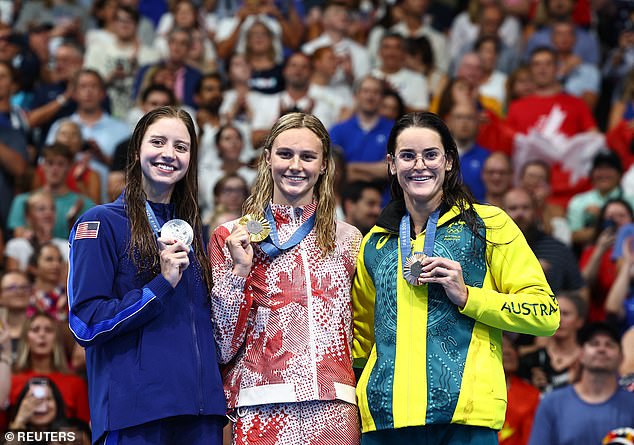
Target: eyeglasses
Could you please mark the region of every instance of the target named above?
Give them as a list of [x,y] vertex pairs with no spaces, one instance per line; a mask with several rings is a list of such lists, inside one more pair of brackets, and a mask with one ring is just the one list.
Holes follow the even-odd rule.
[[23,291],[27,291],[31,289],[31,285],[27,284],[23,285],[16,285],[6,286],[1,288],[2,292],[8,292]]
[[439,168],[442,164],[445,157],[444,153],[437,149],[429,149],[420,154],[407,150],[400,151],[396,156],[396,158],[400,164],[404,167],[410,168],[415,166],[419,157],[427,168],[432,169]]

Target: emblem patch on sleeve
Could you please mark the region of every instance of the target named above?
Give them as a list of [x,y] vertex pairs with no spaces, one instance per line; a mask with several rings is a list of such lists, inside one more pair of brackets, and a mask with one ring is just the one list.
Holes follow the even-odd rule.
[[77,225],[74,240],[83,239],[97,239],[98,235],[100,223],[99,221],[90,221],[88,222],[83,222]]

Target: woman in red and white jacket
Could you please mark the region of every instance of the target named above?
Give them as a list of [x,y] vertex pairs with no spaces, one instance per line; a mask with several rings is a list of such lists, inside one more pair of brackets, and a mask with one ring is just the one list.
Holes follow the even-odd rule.
[[234,444],[245,444],[257,438],[265,443],[286,444],[358,444],[360,439],[351,356],[352,324],[350,289],[361,238],[360,232],[351,225],[336,221],[333,186],[334,168],[329,135],[321,122],[312,115],[292,113],[279,118],[266,141],[253,190],[244,207],[247,216],[224,224],[216,229],[209,244],[213,275],[212,310],[221,363],[225,364],[224,383],[230,416],[235,422],[233,426]]

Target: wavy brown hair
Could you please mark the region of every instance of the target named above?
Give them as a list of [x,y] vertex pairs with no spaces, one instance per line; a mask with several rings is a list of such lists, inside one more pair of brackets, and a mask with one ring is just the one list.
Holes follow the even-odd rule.
[[189,167],[185,176],[175,184],[171,197],[171,201],[174,205],[177,217],[189,222],[193,226],[194,236],[192,247],[201,269],[202,276],[208,288],[211,289],[212,282],[210,266],[206,257],[202,239],[202,225],[197,201],[198,191],[197,165],[198,153],[198,140],[191,116],[184,110],[174,107],[165,106],[154,109],[143,116],[136,126],[129,144],[126,177],[127,184],[124,192],[125,206],[130,223],[131,234],[128,249],[130,257],[137,269],[140,276],[148,277],[160,273],[160,261],[159,252],[155,235],[146,216],[145,203],[147,197],[142,186],[142,173],[139,155],[143,139],[148,128],[158,120],[168,118],[178,119],[186,125],[190,138],[190,158]]
[[285,131],[298,128],[306,128],[313,132],[320,140],[322,144],[324,160],[326,164],[325,172],[320,177],[314,187],[314,197],[318,202],[316,211],[317,215],[315,226],[318,247],[327,255],[335,248],[336,224],[334,186],[334,177],[335,169],[330,138],[328,133],[321,121],[313,115],[295,112],[287,114],[279,118],[272,128],[265,142],[263,151],[258,162],[258,172],[251,194],[245,202],[243,209],[245,214],[253,214],[263,217],[265,208],[273,198],[274,185],[271,169],[265,160],[266,154],[271,152],[272,146],[276,138]]
[[51,363],[51,369],[56,372],[65,373],[69,372],[64,351],[64,347],[62,343],[62,337],[61,326],[53,316],[41,311],[37,311],[32,317],[27,319],[22,326],[18,343],[17,352],[17,356],[13,371],[16,373],[28,371],[33,369],[33,359],[28,337],[31,327],[35,321],[41,318],[47,319],[51,324],[55,333],[55,337],[53,341],[53,346],[50,357]]

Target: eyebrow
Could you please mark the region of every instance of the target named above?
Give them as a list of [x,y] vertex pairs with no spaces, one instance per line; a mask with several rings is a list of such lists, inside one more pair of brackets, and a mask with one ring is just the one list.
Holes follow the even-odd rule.
[[[168,138],[168,137],[161,135],[151,135],[147,138],[151,139],[156,138],[163,140],[167,140]],[[182,143],[188,145],[188,146],[192,144],[191,143],[184,140],[178,139],[177,139],[173,142],[178,143]]]
[[[429,151],[436,150],[441,151],[443,150],[439,147],[427,147],[422,149],[424,151]],[[409,151],[413,151],[417,149],[419,147],[402,147],[398,150],[401,151],[407,150]]]

